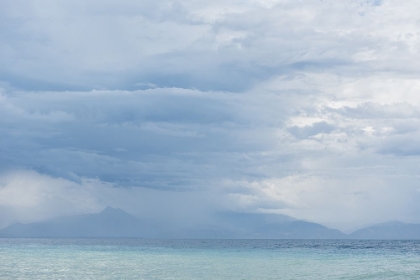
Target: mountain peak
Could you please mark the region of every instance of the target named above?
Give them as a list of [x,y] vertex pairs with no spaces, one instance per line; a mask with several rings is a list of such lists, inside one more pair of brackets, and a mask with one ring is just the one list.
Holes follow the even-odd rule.
[[115,208],[111,206],[108,206],[102,210],[101,213],[106,212],[119,212],[123,211],[124,212],[123,210],[119,208]]
[[100,215],[111,216],[109,215],[113,216],[117,215],[118,216],[133,216],[123,210],[119,208],[115,208],[110,206],[105,207],[102,211],[98,213]]

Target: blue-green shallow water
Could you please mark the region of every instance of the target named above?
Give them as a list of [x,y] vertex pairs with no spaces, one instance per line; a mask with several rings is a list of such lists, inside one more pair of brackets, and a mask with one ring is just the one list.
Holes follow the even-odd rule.
[[420,279],[420,241],[374,241],[352,240],[155,240],[133,239],[0,239],[0,279]]

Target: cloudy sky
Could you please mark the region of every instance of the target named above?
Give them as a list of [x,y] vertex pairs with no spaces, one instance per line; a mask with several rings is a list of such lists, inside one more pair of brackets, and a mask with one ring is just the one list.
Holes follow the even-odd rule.
[[17,221],[30,222],[67,214],[96,212],[108,205],[121,208],[138,216],[179,224],[198,223],[217,211],[281,213],[348,231],[366,224],[395,220],[420,223],[420,30],[420,1],[368,0],[226,0],[203,1],[199,0],[161,1],[144,0],[98,1],[72,0],[0,0],[0,228]]

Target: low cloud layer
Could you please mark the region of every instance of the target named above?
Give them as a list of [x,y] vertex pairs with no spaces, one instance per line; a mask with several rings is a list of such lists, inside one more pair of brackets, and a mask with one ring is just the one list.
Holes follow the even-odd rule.
[[402,4],[395,1],[245,1],[240,5],[232,1],[141,1],[104,1],[94,4],[83,1],[3,1],[1,5],[0,74],[0,192],[0,228],[14,221],[32,221],[63,214],[95,212],[108,205],[122,208],[138,216],[181,224],[203,222],[212,212],[227,211],[281,213],[347,230],[366,224],[391,220],[419,222],[420,191],[418,177],[420,146],[420,83],[418,79],[420,46],[417,15],[420,5],[415,1],[406,1]]

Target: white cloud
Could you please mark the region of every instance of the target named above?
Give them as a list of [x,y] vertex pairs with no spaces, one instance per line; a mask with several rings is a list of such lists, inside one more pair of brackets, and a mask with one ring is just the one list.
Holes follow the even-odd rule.
[[0,206],[2,210],[13,214],[2,216],[0,220],[0,228],[14,221],[29,222],[64,215],[81,213],[86,212],[96,212],[102,208],[96,197],[92,196],[94,185],[85,183],[79,184],[60,178],[54,178],[37,173],[33,171],[21,171],[7,172],[0,177]]

